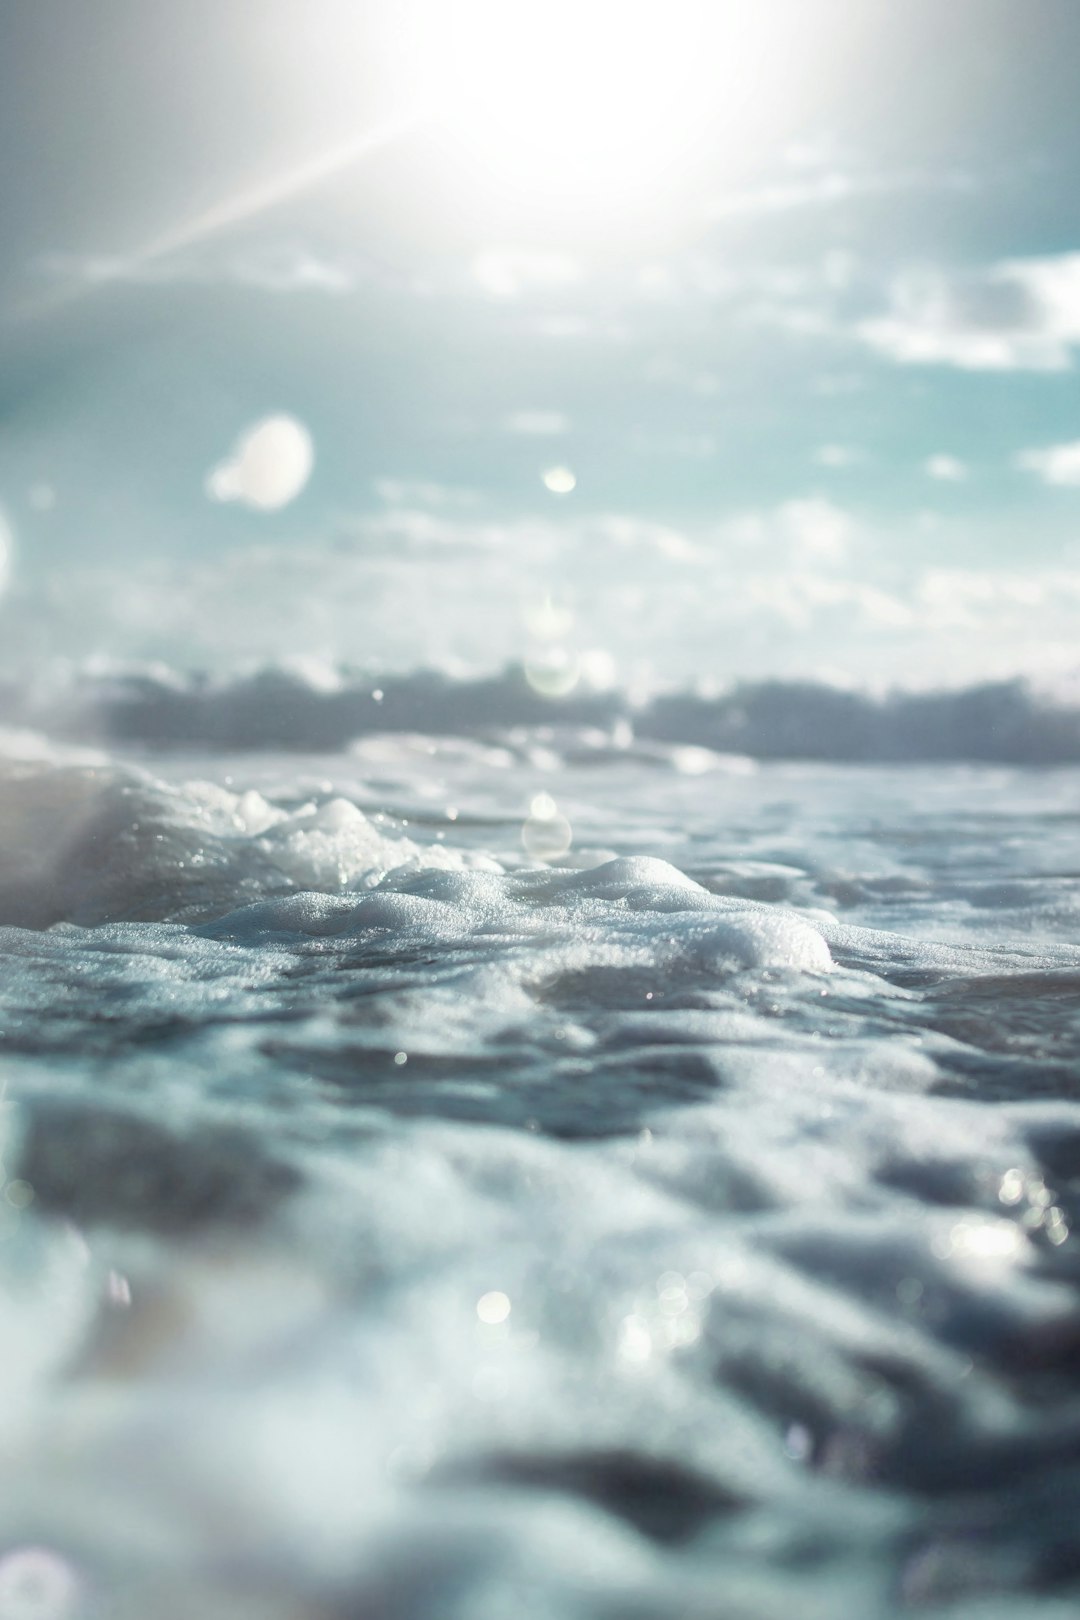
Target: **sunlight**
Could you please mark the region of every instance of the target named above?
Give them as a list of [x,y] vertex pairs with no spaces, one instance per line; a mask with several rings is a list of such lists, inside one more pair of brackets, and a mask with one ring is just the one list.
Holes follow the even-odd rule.
[[746,138],[763,111],[775,108],[786,64],[787,8],[725,5],[722,0],[674,0],[670,5],[648,0],[549,0],[544,4],[508,4],[503,0],[467,0],[460,5],[432,10],[423,28],[423,99],[435,107],[446,141],[473,175],[537,197],[599,199],[653,192],[702,148]]

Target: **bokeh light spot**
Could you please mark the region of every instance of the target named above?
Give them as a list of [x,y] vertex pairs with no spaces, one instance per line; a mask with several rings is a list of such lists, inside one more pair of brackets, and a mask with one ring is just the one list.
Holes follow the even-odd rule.
[[522,844],[531,858],[541,861],[552,861],[561,858],[571,847],[573,835],[570,821],[560,813],[554,800],[548,793],[538,793],[531,801],[529,814],[522,827]]
[[303,423],[288,415],[276,415],[259,420],[243,434],[229,457],[211,470],[206,483],[206,491],[210,498],[219,502],[237,501],[258,511],[271,512],[282,508],[294,500],[308,483],[314,464],[314,447],[311,435]]
[[62,1557],[45,1547],[29,1546],[10,1551],[0,1561],[0,1617],[4,1620],[66,1620],[75,1614],[79,1595],[79,1581],[71,1567]]
[[581,667],[577,656],[565,648],[555,646],[544,648],[526,657],[523,668],[526,680],[532,689],[542,696],[553,698],[564,697],[572,691],[580,679]]
[[549,492],[558,495],[566,495],[572,492],[576,488],[577,482],[576,476],[570,468],[562,465],[558,465],[547,469],[541,475],[542,481]]
[[501,1291],[495,1290],[485,1293],[476,1303],[476,1313],[481,1322],[487,1325],[498,1325],[507,1320],[511,1311],[511,1303],[507,1295]]

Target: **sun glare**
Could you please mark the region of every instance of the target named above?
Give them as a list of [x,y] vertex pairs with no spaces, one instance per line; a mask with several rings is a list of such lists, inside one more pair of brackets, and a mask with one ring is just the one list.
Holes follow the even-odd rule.
[[704,150],[748,139],[755,123],[782,92],[786,7],[724,4],[724,0],[576,0],[545,0],[545,4],[492,0],[464,0],[432,9],[421,32],[421,96],[432,108],[446,145],[473,176],[534,196],[604,200],[653,193]]

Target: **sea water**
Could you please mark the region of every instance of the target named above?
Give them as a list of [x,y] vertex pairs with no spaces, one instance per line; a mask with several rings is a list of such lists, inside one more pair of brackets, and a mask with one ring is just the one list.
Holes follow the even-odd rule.
[[272,682],[259,693],[199,694],[183,726],[164,727],[168,679],[98,701],[98,726],[54,693],[4,733],[0,803],[0,1059],[2,1063],[0,1615],[9,1620],[102,1616],[361,1617],[367,1620],[867,1620],[913,1612],[986,1620],[1075,1615],[1080,1596],[1080,794],[1077,767],[958,761],[914,763],[767,760],[603,712],[556,724],[445,705],[431,729],[349,719],[305,750],[305,719],[338,699],[319,687],[297,722]]

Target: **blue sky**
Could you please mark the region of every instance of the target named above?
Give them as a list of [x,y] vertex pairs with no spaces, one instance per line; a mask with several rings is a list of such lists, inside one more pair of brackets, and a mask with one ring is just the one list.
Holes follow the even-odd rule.
[[[776,4],[504,6],[496,28],[482,0],[357,5],[331,0],[156,7],[106,0],[86,9],[47,0],[0,10],[1,255],[0,488],[9,552],[0,623],[7,664],[59,657],[154,658],[213,667],[289,655],[401,666],[445,660],[480,668],[539,652],[578,661],[587,678],[709,680],[782,672],[875,683],[962,680],[1021,671],[1056,680],[1073,676],[1080,607],[1080,227],[1075,199],[1080,132],[1074,92],[1080,12],[1065,0]],[[303,424],[315,452],[310,479],[276,508],[215,497],[211,477],[255,423],[283,413]],[[543,479],[554,467],[572,470],[574,489],[554,494]]]

